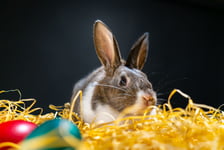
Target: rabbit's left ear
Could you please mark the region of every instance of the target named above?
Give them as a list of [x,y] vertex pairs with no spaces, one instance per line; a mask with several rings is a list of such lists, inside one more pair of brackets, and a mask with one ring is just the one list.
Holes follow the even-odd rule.
[[94,25],[94,42],[97,55],[103,66],[104,64],[106,71],[110,71],[109,72],[113,71],[118,67],[121,65],[121,58],[119,48],[116,40],[112,33],[109,29],[102,21],[98,20],[97,20]]
[[149,43],[148,38],[148,34],[147,32],[145,33],[136,41],[132,47],[127,59],[126,64],[127,67],[131,68],[135,68],[141,70],[143,68],[147,58],[148,52],[148,47]]

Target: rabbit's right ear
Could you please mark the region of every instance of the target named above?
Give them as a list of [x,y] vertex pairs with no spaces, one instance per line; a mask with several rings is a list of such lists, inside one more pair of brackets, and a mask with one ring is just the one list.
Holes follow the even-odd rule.
[[147,32],[143,34],[135,43],[132,47],[127,59],[126,64],[127,67],[131,68],[135,68],[141,70],[143,67],[146,61],[148,53],[148,44],[149,46],[148,38],[148,34]]
[[94,42],[97,55],[102,64],[103,65],[104,65],[107,72],[109,72],[113,73],[114,70],[121,65],[121,58],[119,48],[116,40],[112,33],[109,29],[102,21],[98,20],[97,20],[94,25]]

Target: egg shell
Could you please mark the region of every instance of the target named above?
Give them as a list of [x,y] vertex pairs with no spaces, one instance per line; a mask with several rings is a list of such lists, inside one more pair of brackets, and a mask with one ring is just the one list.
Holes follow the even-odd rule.
[[[5,142],[19,143],[20,142],[26,138],[37,126],[37,125],[31,122],[26,121],[22,120],[12,120],[10,121],[4,122],[0,124],[0,143]],[[1,148],[0,150],[4,150],[4,148]]]
[[42,124],[38,127],[22,142],[21,146],[21,150],[26,150],[30,149],[35,150],[47,150],[51,149],[64,150],[62,149],[70,150],[74,150],[80,145],[81,141],[82,138],[79,130],[77,126],[70,121],[63,119],[55,119],[53,120],[49,120]]

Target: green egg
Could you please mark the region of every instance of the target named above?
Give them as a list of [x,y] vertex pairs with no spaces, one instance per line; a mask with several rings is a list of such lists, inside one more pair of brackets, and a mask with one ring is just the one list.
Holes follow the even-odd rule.
[[81,140],[82,138],[79,130],[77,126],[70,121],[63,119],[56,119],[52,120],[49,120],[37,127],[34,131],[29,134],[21,144],[21,150],[78,150],[76,149],[80,146]]

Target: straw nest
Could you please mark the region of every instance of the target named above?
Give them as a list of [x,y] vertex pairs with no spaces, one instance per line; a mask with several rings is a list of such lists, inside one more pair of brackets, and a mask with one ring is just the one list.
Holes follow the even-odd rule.
[[[75,149],[100,150],[114,149],[117,150],[164,150],[170,149],[175,150],[191,150],[195,149],[222,150],[224,149],[224,112],[219,108],[215,108],[205,105],[199,104],[195,104],[189,96],[177,89],[174,89],[170,94],[167,103],[159,106],[149,107],[143,116],[135,116],[121,117],[112,122],[97,125],[93,123],[89,124],[85,123],[70,109],[73,104],[68,103],[63,106],[56,106],[52,105],[48,106],[52,109],[52,113],[43,114],[43,109],[34,107],[36,100],[34,99],[21,99],[17,101],[4,100],[0,100],[0,123],[12,120],[25,120],[40,125],[47,120],[51,120],[59,116],[62,118],[70,120],[79,128],[83,137],[81,147]],[[189,99],[188,100],[188,105],[184,108],[173,108],[170,102],[172,100],[172,96],[177,93]],[[19,149],[20,145],[12,143],[6,143],[16,149]],[[148,113],[152,109],[156,110],[156,115],[148,115]],[[6,92],[10,92],[8,91],[0,91],[0,94]],[[0,147],[5,144],[5,143],[0,143]],[[76,95],[80,96],[81,92]]]

